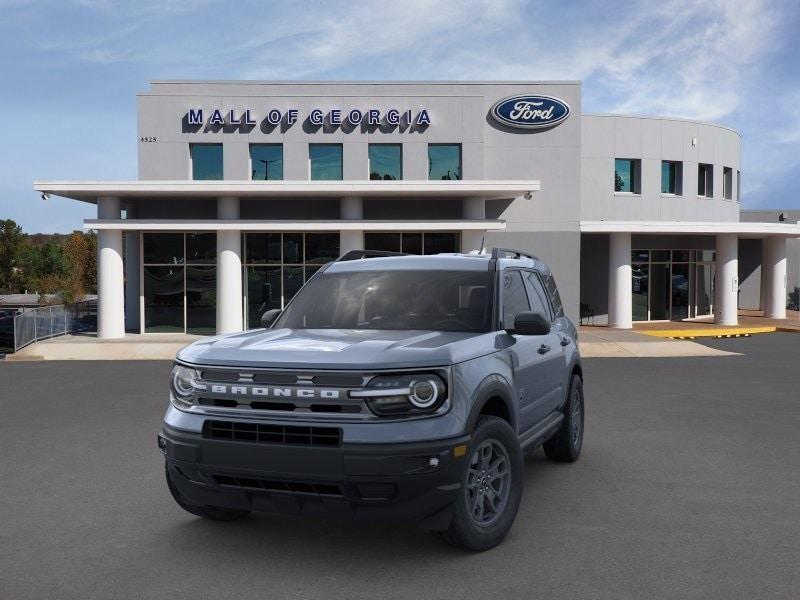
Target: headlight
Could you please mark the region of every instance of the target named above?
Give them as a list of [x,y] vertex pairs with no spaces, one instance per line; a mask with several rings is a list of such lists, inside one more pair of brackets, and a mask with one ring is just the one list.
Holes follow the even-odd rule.
[[173,366],[171,374],[171,389],[173,397],[181,407],[187,407],[193,404],[192,399],[195,393],[201,390],[205,390],[206,386],[200,382],[200,373],[195,369],[178,364]]
[[447,398],[447,389],[444,381],[439,375],[432,373],[412,373],[408,374],[388,375],[377,376],[370,380],[365,389],[349,392],[350,397],[365,399],[370,410],[380,416],[399,416],[432,413],[441,407]]

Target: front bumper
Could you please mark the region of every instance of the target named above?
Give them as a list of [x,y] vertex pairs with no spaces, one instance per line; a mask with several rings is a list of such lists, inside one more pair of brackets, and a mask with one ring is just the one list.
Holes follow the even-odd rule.
[[344,443],[336,447],[324,447],[223,440],[206,438],[202,434],[175,429],[165,423],[159,435],[159,447],[164,453],[171,476],[180,493],[192,504],[287,514],[327,516],[417,523],[427,529],[446,529],[450,522],[454,503],[460,491],[468,454],[462,446],[469,446],[469,436],[417,443],[367,444]]

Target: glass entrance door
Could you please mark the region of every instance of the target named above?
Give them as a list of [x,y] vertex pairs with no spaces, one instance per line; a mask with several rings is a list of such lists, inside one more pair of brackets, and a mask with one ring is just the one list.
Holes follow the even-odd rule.
[[690,273],[689,264],[681,263],[673,263],[671,267],[671,320],[681,320],[690,318],[690,300],[691,296]]
[[713,287],[714,279],[714,264],[698,263],[695,270],[696,314],[697,317],[709,316],[713,314],[713,303],[714,291]]
[[665,320],[669,320],[670,294],[670,271],[669,264],[665,263],[652,263],[650,266],[650,320],[654,321]]

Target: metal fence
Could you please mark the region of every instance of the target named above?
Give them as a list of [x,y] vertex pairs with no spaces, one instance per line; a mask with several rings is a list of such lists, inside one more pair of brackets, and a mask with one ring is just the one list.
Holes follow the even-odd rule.
[[13,317],[13,325],[10,330],[12,340],[6,340],[4,345],[15,352],[35,342],[69,333],[96,331],[96,323],[97,317],[96,302],[82,302],[72,305],[53,305],[27,310]]

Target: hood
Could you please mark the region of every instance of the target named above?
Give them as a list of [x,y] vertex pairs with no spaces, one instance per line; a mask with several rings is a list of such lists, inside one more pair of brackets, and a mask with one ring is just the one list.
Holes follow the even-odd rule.
[[209,365],[278,368],[329,369],[384,369],[447,366],[495,351],[495,333],[475,333],[420,331],[316,329],[308,330],[277,329],[273,330],[257,330],[209,338],[198,341],[180,350],[177,356],[179,360],[192,364]]

